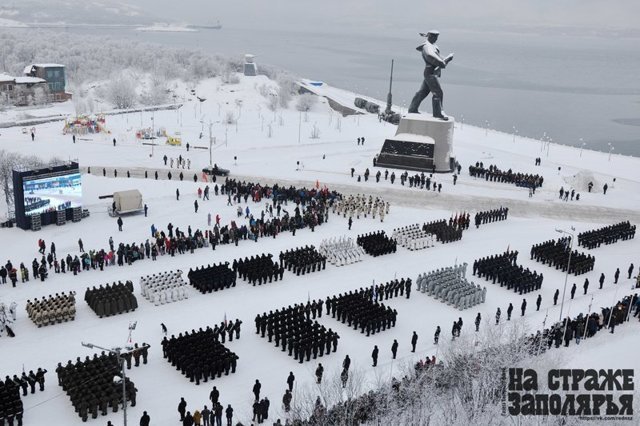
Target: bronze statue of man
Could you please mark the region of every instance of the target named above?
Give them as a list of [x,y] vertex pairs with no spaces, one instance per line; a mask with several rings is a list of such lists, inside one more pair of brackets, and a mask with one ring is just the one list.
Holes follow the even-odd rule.
[[454,58],[452,53],[445,58],[441,58],[439,49],[435,44],[439,35],[439,31],[433,30],[426,34],[420,33],[421,36],[426,37],[426,41],[415,49],[420,51],[425,62],[424,79],[420,88],[413,98],[408,111],[410,113],[419,113],[418,109],[422,101],[432,92],[432,98],[433,116],[446,121],[448,118],[442,109],[443,97],[443,93],[438,79],[441,74],[441,69],[445,68],[449,62]]

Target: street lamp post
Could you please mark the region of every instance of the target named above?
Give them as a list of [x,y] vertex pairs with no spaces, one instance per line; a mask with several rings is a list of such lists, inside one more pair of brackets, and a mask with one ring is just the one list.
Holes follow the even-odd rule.
[[125,350],[123,352],[123,348],[117,347],[111,349],[88,343],[81,342],[82,346],[92,349],[96,348],[102,350],[106,351],[117,356],[119,362],[121,367],[122,377],[121,376],[122,382],[123,422],[123,426],[127,426],[127,410],[126,387],[125,358],[122,355],[131,351]]
[[[566,234],[570,236],[570,243],[566,274],[565,275],[565,279],[562,298],[560,312],[559,321],[562,321],[562,317],[564,305],[566,291],[571,259],[572,250],[574,235],[573,233],[559,229],[556,229],[556,232]],[[575,227],[571,227],[571,231],[575,231]]]
[[611,155],[613,150],[614,150],[614,145],[613,147],[612,143],[608,143],[609,148],[609,152],[608,161],[612,160],[611,159]]
[[516,127],[517,126],[513,126],[513,143],[515,143],[517,132],[518,134],[518,131]]
[[586,144],[587,143],[583,142],[583,138],[580,138],[579,140],[581,144],[580,153],[580,157],[582,157],[582,155],[583,149]]

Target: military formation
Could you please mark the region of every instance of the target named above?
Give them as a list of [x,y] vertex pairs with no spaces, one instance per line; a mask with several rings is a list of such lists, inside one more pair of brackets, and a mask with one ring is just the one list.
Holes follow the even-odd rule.
[[240,327],[241,321],[237,320],[226,323],[222,322],[219,329],[217,325],[214,330],[207,326],[205,330],[200,329],[196,331],[181,333],[176,337],[172,335],[168,340],[165,336],[162,342],[163,356],[179,371],[197,385],[202,381],[214,380],[216,376],[220,378],[222,374],[235,373],[239,357],[223,345],[225,338],[225,333],[229,333],[230,341],[232,341],[234,332],[238,340],[240,336]]
[[631,225],[629,221],[625,221],[617,224],[608,226],[594,230],[579,233],[577,237],[578,245],[588,249],[593,249],[599,247],[603,244],[607,245],[615,243],[619,240],[626,240],[633,239],[635,235],[636,225]]
[[470,222],[470,214],[467,212],[463,212],[459,214],[457,212],[455,215],[450,217],[448,223],[449,227],[453,227],[454,229],[461,230],[465,230],[469,228]]
[[279,259],[280,267],[285,268],[299,276],[325,269],[327,258],[318,252],[313,245],[309,246],[306,246],[280,252]]
[[543,177],[537,174],[531,174],[511,171],[512,169],[505,171],[500,170],[497,166],[491,165],[487,168],[485,168],[482,162],[476,162],[474,166],[469,166],[469,173],[471,177],[483,178],[487,181],[506,183],[512,184],[521,187],[531,188],[534,189],[542,186],[544,179]]
[[556,270],[560,269],[564,272],[568,272],[577,276],[592,271],[595,263],[595,257],[591,255],[587,255],[576,250],[570,251],[570,237],[564,237],[557,240],[550,240],[539,244],[533,245],[530,252],[532,260],[555,267]]
[[0,425],[4,426],[6,421],[8,425],[13,425],[15,420],[21,426],[24,410],[22,401],[20,397],[20,387],[22,382],[19,378],[19,382],[13,380],[7,376],[5,381],[0,380]]
[[72,321],[75,319],[76,310],[75,301],[75,291],[68,294],[63,293],[53,296],[49,295],[45,300],[44,296],[41,300],[27,301],[26,310],[30,319],[39,327],[56,324],[63,322]]
[[182,277],[183,271],[177,270],[144,276],[140,278],[141,293],[143,297],[157,306],[182,300],[188,299],[189,295],[187,291],[187,285]]
[[[327,307],[331,309],[332,317],[353,328],[368,336],[375,334],[395,326],[397,318],[397,311],[377,301],[374,301],[370,290],[361,289],[355,292],[351,291],[349,293],[332,298],[330,302],[327,302]],[[409,279],[408,284],[408,289],[412,285]],[[407,296],[411,293],[409,289]]]
[[267,334],[269,342],[275,341],[275,347],[281,347],[282,352],[288,351],[288,355],[293,357],[301,363],[310,361],[312,355],[315,360],[318,356],[329,355],[332,348],[334,353],[337,349],[339,335],[330,328],[328,330],[317,322],[310,319],[312,314],[314,318],[322,315],[322,301],[314,302],[309,301],[306,306],[302,304],[298,304],[266,313],[256,316],[255,322],[256,328],[256,334],[260,334],[263,339]]
[[375,257],[391,253],[395,253],[397,249],[397,244],[395,240],[388,237],[384,231],[376,231],[378,232],[373,232],[363,235],[359,235],[356,240],[357,244],[363,248],[366,253]]
[[452,224],[447,224],[447,220],[443,219],[426,223],[421,227],[424,232],[432,234],[436,236],[437,240],[443,243],[448,243],[460,240],[462,238],[463,230],[463,226],[454,225],[452,220]]
[[508,215],[508,208],[504,207],[500,207],[499,209],[495,209],[486,211],[476,212],[474,219],[476,227],[477,229],[482,224],[490,223],[492,222],[506,220]]
[[377,197],[374,199],[371,195],[367,198],[365,194],[359,194],[355,196],[351,195],[345,198],[340,198],[333,203],[332,210],[335,213],[351,220],[353,220],[354,215],[359,220],[361,216],[364,218],[370,217],[375,220],[377,215],[382,223],[386,214],[388,216],[390,209],[390,204],[382,199]]
[[464,310],[485,302],[487,289],[466,280],[467,263],[462,263],[464,264],[443,268],[418,275],[416,281],[417,289],[423,293],[433,297],[437,300],[452,306],[459,310]]
[[365,253],[362,247],[358,246],[352,238],[345,236],[323,239],[318,248],[318,252],[327,258],[330,263],[336,266],[342,266],[352,264],[361,261]]
[[236,274],[229,266],[229,262],[222,262],[218,264],[199,267],[194,270],[190,269],[187,275],[191,285],[203,294],[235,287],[236,283]]
[[[87,421],[90,414],[94,420],[100,415],[107,415],[110,407],[113,412],[117,412],[123,401],[123,384],[114,381],[114,376],[121,376],[120,361],[115,354],[107,354],[103,352],[99,357],[96,353],[92,359],[88,357],[82,362],[79,357],[74,365],[70,360],[64,367],[60,362],[56,370],[58,383],[68,395],[77,413],[83,421]],[[137,390],[133,382],[126,378],[125,385],[126,389],[125,398],[129,401],[131,406],[135,406]]]
[[248,258],[233,260],[232,269],[238,276],[254,286],[257,284],[260,285],[270,283],[274,280],[282,279],[285,270],[284,266],[280,266],[277,262],[273,261],[273,254],[262,254]]
[[475,260],[473,266],[473,275],[490,280],[494,285],[497,281],[501,287],[505,286],[509,289],[520,294],[524,294],[535,291],[540,289],[543,281],[543,274],[539,274],[535,271],[531,272],[529,268],[524,268],[516,263],[518,254],[518,251],[507,251],[500,255],[495,255]]
[[419,224],[413,224],[405,227],[393,229],[392,238],[403,247],[413,251],[433,247],[437,239],[434,234],[428,233],[421,228]]
[[111,285],[107,284],[105,288],[101,285],[97,290],[95,287],[86,290],[84,299],[95,313],[101,318],[136,310],[138,306],[137,300],[133,293],[134,290],[132,281],[126,281],[124,284],[120,282]]

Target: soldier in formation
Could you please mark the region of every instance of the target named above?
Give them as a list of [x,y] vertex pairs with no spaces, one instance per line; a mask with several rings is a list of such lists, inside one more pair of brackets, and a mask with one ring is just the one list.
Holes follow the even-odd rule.
[[234,260],[232,266],[233,271],[237,273],[239,277],[247,281],[254,286],[257,284],[261,285],[268,282],[277,281],[279,277],[282,278],[284,271],[284,267],[273,261],[273,256],[270,254],[264,254],[257,256],[245,257],[245,259]]
[[474,218],[476,227],[477,229],[482,224],[490,223],[495,221],[499,221],[506,220],[508,215],[508,208],[504,207],[500,207],[500,208],[487,211],[482,211],[476,213]]
[[606,245],[615,243],[619,240],[626,240],[633,239],[635,235],[636,225],[631,225],[629,221],[625,221],[617,224],[608,226],[594,230],[579,233],[577,238],[578,242],[578,245],[589,249],[600,247],[602,243]]
[[133,293],[133,283],[127,280],[124,284],[120,282],[111,285],[107,284],[104,288],[102,285],[97,289],[94,287],[86,290],[84,299],[99,317],[117,315],[122,313],[136,310],[138,306],[137,300]]
[[490,280],[495,284],[497,280],[501,287],[505,286],[509,289],[520,294],[525,294],[540,289],[544,278],[543,274],[539,274],[535,271],[531,272],[528,268],[516,264],[518,253],[517,251],[509,251],[499,255],[495,255],[475,260],[473,266],[473,275]]
[[[557,240],[551,240],[538,244],[532,246],[531,251],[531,259],[535,259],[538,262],[552,266],[565,272],[569,269],[569,273],[575,276],[589,272],[594,269],[595,257],[574,250],[570,253],[570,237],[564,237]],[[571,256],[571,261],[568,266],[569,256]]]
[[29,317],[38,327],[50,325],[63,322],[72,321],[75,319],[76,310],[75,303],[75,292],[71,291],[68,295],[63,292],[54,296],[49,295],[47,299],[43,297],[41,300],[27,301],[26,309]]
[[415,224],[403,227],[394,229],[392,233],[392,239],[402,246],[412,251],[432,247],[434,246],[437,239],[435,235],[422,230],[419,224]]
[[391,253],[395,253],[397,249],[397,243],[393,238],[389,238],[384,231],[379,231],[375,232],[372,232],[365,235],[359,235],[356,240],[357,244],[363,248],[365,252],[375,257]]
[[140,278],[141,295],[156,306],[181,300],[188,299],[187,285],[182,276],[182,270],[166,272],[144,276]]
[[326,269],[326,257],[318,252],[313,245],[309,246],[307,246],[285,251],[280,253],[279,258],[280,267],[293,272],[297,275],[319,271]]
[[315,306],[314,315],[321,315],[322,303],[317,302],[313,304],[309,301],[306,305],[298,304],[259,315],[255,318],[256,334],[260,334],[264,339],[267,334],[270,342],[275,341],[275,347],[281,347],[282,352],[288,351],[288,355],[293,357],[301,363],[305,361],[310,361],[312,354],[314,359],[330,353],[332,346],[335,353],[339,337],[331,328],[327,329],[316,321],[310,320],[312,306]]
[[201,380],[205,382],[221,376],[224,371],[225,376],[236,371],[238,356],[227,348],[218,340],[220,336],[224,336],[226,325],[222,323],[223,330],[217,334],[208,325],[205,330],[200,329],[196,331],[181,333],[176,337],[172,335],[168,340],[165,336],[162,342],[163,356],[178,370],[198,386]]
[[187,275],[191,285],[204,294],[220,290],[227,289],[236,285],[236,274],[229,266],[229,262],[225,262],[217,264],[199,267],[194,270],[190,269]]
[[361,260],[365,253],[362,247],[358,246],[352,238],[343,236],[337,238],[333,237],[329,239],[324,239],[320,244],[318,248],[318,252],[327,258],[330,263],[336,266],[342,266],[358,262]]
[[482,288],[472,282],[467,281],[466,276],[467,263],[451,267],[443,268],[418,275],[416,282],[418,291],[425,293],[444,303],[452,305],[458,309],[463,310],[485,302],[486,298],[486,287]]

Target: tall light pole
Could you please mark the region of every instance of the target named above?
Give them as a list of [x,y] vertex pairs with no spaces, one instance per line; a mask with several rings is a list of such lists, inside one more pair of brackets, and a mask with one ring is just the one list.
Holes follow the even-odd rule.
[[515,143],[516,139],[516,138],[518,131],[516,127],[517,126],[513,126],[513,143]]
[[608,161],[612,160],[611,159],[611,154],[614,149],[614,145],[613,147],[612,143],[608,143],[609,148],[609,152]]
[[91,343],[87,343],[81,342],[82,346],[92,349],[96,348],[102,350],[106,351],[117,356],[119,362],[121,367],[122,377],[121,376],[122,382],[123,416],[123,425],[127,426],[127,413],[126,384],[125,361],[123,355],[129,352],[128,350],[124,350],[120,347],[116,347],[111,349],[102,347]]
[[[568,257],[567,268],[565,276],[565,280],[564,285],[560,312],[559,321],[562,321],[562,317],[565,298],[566,291],[571,259],[572,250],[574,235],[572,232],[565,231],[561,229],[555,229],[556,232],[569,235],[570,237],[569,255]],[[571,231],[575,231],[575,227],[571,227]]]
[[152,148],[151,152],[151,156],[152,158],[154,154],[155,136],[155,128],[154,113],[152,110],[152,115],[151,119],[152,123],[152,135],[151,144]]
[[579,140],[581,144],[580,153],[580,157],[582,157],[582,155],[583,149],[586,144],[583,140],[583,138],[580,138]]

